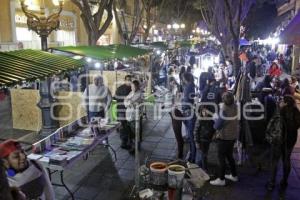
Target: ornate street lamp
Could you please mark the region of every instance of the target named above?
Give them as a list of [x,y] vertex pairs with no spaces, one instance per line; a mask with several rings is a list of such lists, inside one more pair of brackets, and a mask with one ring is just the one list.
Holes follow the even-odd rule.
[[[27,18],[27,23],[29,30],[33,30],[35,32],[40,36],[42,49],[43,51],[47,51],[48,46],[47,43],[47,39],[53,30],[58,30],[60,23],[59,16],[62,11],[63,7],[63,0],[56,0],[56,4],[58,1],[59,8],[57,12],[52,14],[48,16],[45,15],[45,5],[41,6],[40,13],[36,14],[28,9],[28,5],[25,5],[25,0],[20,0],[21,7]],[[39,91],[40,95],[40,100],[37,106],[41,109],[42,119],[42,128],[41,132],[40,132],[42,136],[47,136],[57,129],[58,125],[58,122],[54,120],[52,114],[51,110],[55,101],[53,97],[50,92],[51,88],[50,89],[51,83],[51,78],[46,76],[45,80],[40,81]]]
[[43,4],[43,7],[41,6],[40,14],[38,15],[33,12],[29,10],[27,5],[25,5],[25,0],[20,0],[22,10],[25,14],[27,18],[27,25],[29,29],[29,30],[33,30],[35,32],[40,36],[42,49],[44,51],[46,51],[48,47],[47,43],[47,39],[53,30],[57,30],[60,26],[60,22],[59,18],[63,8],[63,0],[58,0],[59,8],[57,12],[52,14],[47,17],[45,14],[45,8]]

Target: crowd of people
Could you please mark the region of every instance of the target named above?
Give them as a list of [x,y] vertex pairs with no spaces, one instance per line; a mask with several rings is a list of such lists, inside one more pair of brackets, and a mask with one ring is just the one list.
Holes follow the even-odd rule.
[[[172,108],[170,114],[172,121],[172,125],[177,142],[177,146],[178,152],[177,157],[199,165],[208,172],[210,171],[208,163],[210,145],[213,141],[217,143],[219,167],[219,171],[215,179],[209,182],[213,185],[223,186],[226,184],[225,179],[236,182],[238,179],[235,160],[233,156],[233,152],[235,144],[242,140],[243,128],[241,120],[248,121],[237,114],[241,104],[251,101],[259,102],[264,108],[264,116],[261,120],[264,124],[261,132],[264,136],[264,141],[267,143],[271,153],[271,167],[272,175],[266,187],[270,190],[274,189],[278,162],[281,157],[283,161],[284,174],[280,185],[283,190],[287,187],[290,170],[290,159],[291,153],[297,140],[297,131],[300,126],[300,114],[296,102],[300,100],[299,77],[296,70],[292,76],[288,76],[291,50],[289,46],[284,57],[281,53],[277,55],[275,51],[271,50],[266,54],[264,49],[242,49],[240,56],[240,60],[242,65],[238,74],[232,61],[227,57],[221,63],[214,66],[210,66],[197,77],[193,73],[194,68],[198,67],[195,63],[191,64],[181,63],[180,59],[174,60],[169,63],[162,62],[164,69],[168,71],[166,80],[159,83],[165,85],[173,93]],[[184,141],[188,142],[189,152],[184,156]],[[184,124],[186,133],[184,138],[182,131],[182,124]],[[226,173],[226,161],[229,165],[230,173]],[[281,126],[272,125],[275,122]],[[190,59],[194,60],[193,55]]]
[[[291,163],[290,158],[294,147],[297,141],[298,131],[300,124],[300,112],[296,104],[300,97],[299,81],[300,69],[296,69],[293,76],[283,76],[289,71],[290,53],[289,47],[285,55],[277,55],[273,50],[266,53],[262,50],[253,49],[243,50],[240,55],[241,67],[238,72],[230,58],[226,56],[221,63],[214,66],[210,66],[197,77],[192,73],[197,66],[195,56],[189,56],[190,61],[186,62],[187,58],[178,59],[174,57],[167,61],[163,59],[156,63],[161,71],[156,78],[156,83],[167,87],[172,95],[172,108],[170,114],[172,121],[172,125],[177,142],[178,158],[197,164],[207,172],[211,169],[208,161],[210,157],[209,150],[212,142],[216,142],[219,165],[219,169],[215,179],[210,181],[211,185],[226,186],[226,179],[235,182],[239,181],[234,154],[234,148],[237,141],[241,139],[242,129],[241,120],[247,120],[240,117],[239,111],[241,104],[256,98],[264,108],[264,115],[263,119],[264,127],[262,131],[271,151],[271,177],[266,186],[270,190],[275,188],[277,168],[280,158],[283,162],[283,177],[280,183],[281,188],[285,189],[288,184],[288,179],[291,169]],[[133,80],[133,76],[127,75],[123,84],[117,88],[114,97],[104,84],[102,76],[96,76],[93,83],[89,85],[83,94],[90,123],[96,117],[104,118],[108,116],[108,112],[112,99],[117,100],[117,115],[121,125],[120,133],[121,139],[121,148],[127,149],[130,154],[134,152],[134,139],[136,116],[136,109],[142,109],[138,105],[143,102],[143,87],[139,80]],[[50,200],[54,199],[54,193],[47,174],[44,168],[36,162],[29,160],[18,142],[12,140],[8,140],[0,144],[0,155],[12,193],[18,199],[43,199]],[[185,140],[188,144],[188,153],[184,156],[184,146]],[[182,123],[186,130],[185,138],[182,132]],[[231,173],[227,173],[227,162]],[[140,122],[142,118],[138,115]]]

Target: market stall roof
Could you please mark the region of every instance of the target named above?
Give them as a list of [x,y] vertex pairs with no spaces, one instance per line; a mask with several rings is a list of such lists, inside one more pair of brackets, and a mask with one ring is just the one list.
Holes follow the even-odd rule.
[[150,43],[150,47],[151,46],[155,48],[158,48],[163,50],[167,50],[168,48],[168,44],[164,42],[152,42],[154,43]]
[[0,52],[0,86],[9,86],[23,81],[34,80],[39,78],[43,78],[54,74],[58,74],[64,71],[66,71],[79,68],[84,66],[84,62],[80,61],[70,58],[64,56],[56,55],[46,52],[34,50],[16,50],[18,51],[4,52]]
[[188,48],[193,46],[194,42],[191,40],[185,40],[181,41],[177,41],[176,44],[177,45],[180,47],[185,48],[183,47],[187,47]]
[[130,46],[126,45],[122,45],[118,44],[119,45],[98,46],[72,46],[53,48],[55,50],[66,52],[79,55],[93,58],[101,60],[119,59],[128,58],[132,58],[140,56],[142,56],[151,52],[151,50],[143,49]]
[[280,35],[280,43],[287,44],[300,44],[300,12],[298,12],[298,13],[291,21],[288,25]]

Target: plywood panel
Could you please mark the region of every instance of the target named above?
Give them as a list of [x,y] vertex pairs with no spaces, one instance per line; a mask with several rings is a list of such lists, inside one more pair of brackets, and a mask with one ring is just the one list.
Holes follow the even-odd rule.
[[27,90],[17,89],[12,89],[11,92],[11,99],[13,128],[18,129],[37,131],[41,130],[42,123],[41,116],[41,112],[39,108],[37,106],[37,102],[38,104],[40,98],[39,91],[37,90],[33,90],[25,89]]
[[54,104],[56,110],[58,114],[58,119],[60,126],[63,126],[68,124],[86,115],[86,113],[85,108],[81,105],[82,103],[82,93],[80,92],[59,92],[57,98],[57,103]]

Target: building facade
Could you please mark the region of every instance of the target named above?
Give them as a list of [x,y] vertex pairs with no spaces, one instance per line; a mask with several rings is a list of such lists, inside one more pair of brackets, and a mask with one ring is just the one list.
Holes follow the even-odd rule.
[[[293,18],[299,12],[300,8],[300,0],[284,0],[286,1],[282,1],[278,7],[277,12],[279,17],[285,16],[285,20],[283,20],[283,22],[282,27],[286,27]],[[298,45],[293,45],[293,58],[292,71],[293,71],[299,66],[300,60],[300,46]]]
[[[22,12],[19,0],[1,0],[0,25],[1,29],[0,34],[0,51],[6,51],[20,49],[24,48],[39,49],[41,48],[41,44],[39,36],[35,32],[28,30],[27,23],[27,19],[24,13]],[[88,45],[88,37],[83,23],[80,16],[80,10],[70,1],[65,0],[63,10],[60,16],[60,29],[52,32],[48,39],[48,47],[66,46],[75,45]],[[109,27],[103,35],[99,39],[97,43],[99,45],[116,44],[121,43],[121,40],[114,17]],[[39,13],[41,5],[42,3],[45,7],[45,11],[46,15],[54,12],[58,8],[57,6],[58,0],[25,0],[26,5],[28,5],[28,8],[34,12]],[[128,20],[128,25],[130,28],[130,23],[133,13],[134,6],[133,4],[134,0],[129,0],[127,3],[127,7],[125,10],[126,16],[126,20]],[[143,32],[139,31],[136,37],[142,37]],[[143,25],[142,21],[141,25]]]

